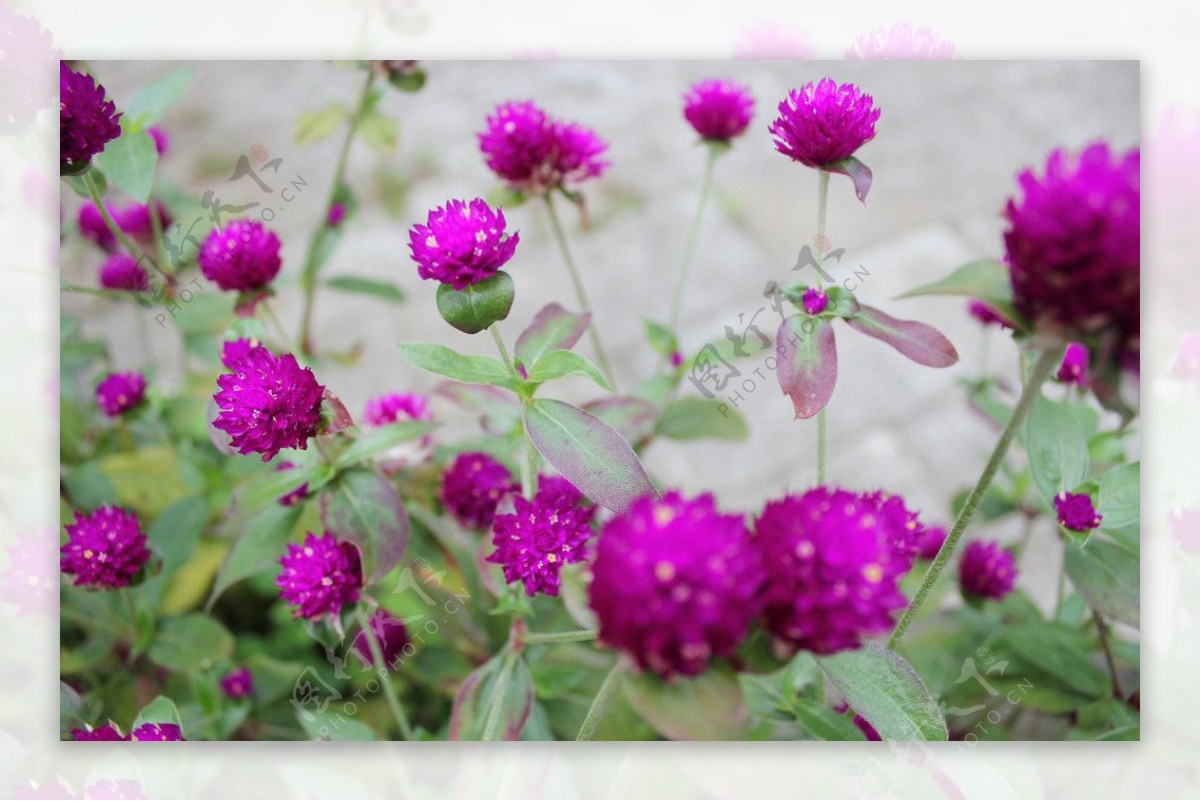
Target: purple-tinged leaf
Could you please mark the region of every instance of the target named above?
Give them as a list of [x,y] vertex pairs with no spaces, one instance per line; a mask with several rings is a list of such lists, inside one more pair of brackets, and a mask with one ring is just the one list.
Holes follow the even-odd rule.
[[557,303],[550,303],[537,313],[530,324],[519,336],[515,346],[516,359],[528,367],[536,363],[541,356],[553,350],[568,350],[576,344],[585,332],[591,320],[590,313],[577,313],[569,312]]
[[777,375],[782,391],[792,399],[797,419],[812,418],[827,405],[833,393],[837,376],[837,356],[834,332],[830,320],[803,315],[794,315],[786,320],[779,328],[776,339],[778,362]]
[[875,727],[883,740],[908,740],[945,741],[947,737],[946,722],[938,703],[913,667],[898,654],[875,643],[869,643],[860,648],[816,658],[817,664],[853,709]]
[[638,498],[651,495],[657,498],[658,493],[630,444],[613,428],[593,415],[560,401],[548,399],[537,399],[526,404],[523,412],[526,430],[538,450],[547,461],[586,496],[598,504],[621,514]]
[[846,175],[852,180],[857,198],[864,203],[872,185],[873,175],[869,167],[855,157],[851,157],[823,167],[827,171]]
[[857,314],[847,320],[850,326],[867,335],[885,342],[913,361],[930,367],[945,368],[958,362],[958,354],[952,343],[936,328],[920,322],[900,320],[870,306],[862,305]]
[[485,432],[493,434],[503,434],[511,430],[520,417],[520,406],[516,398],[512,393],[493,386],[470,384],[452,381],[442,381],[435,386],[433,394],[447,399],[456,405],[468,411],[475,411],[481,414],[480,423]]
[[322,433],[327,435],[344,431],[353,426],[353,419],[342,401],[326,387],[322,396],[321,416],[324,422]]
[[626,678],[624,690],[631,705],[658,733],[672,740],[737,740],[746,738],[748,720],[746,703],[740,686],[729,670],[719,666],[714,666],[696,677],[683,677],[667,682],[648,672]]
[[518,740],[533,708],[534,690],[532,677],[522,658],[508,650],[502,652],[468,675],[460,687],[452,706],[449,733],[449,740]]
[[586,404],[583,409],[614,428],[630,443],[637,444],[652,434],[658,414],[658,406],[645,399],[626,396],[613,396]]
[[410,531],[409,519],[402,500],[391,482],[374,471],[363,469],[352,469],[344,472],[320,494],[320,516],[324,528],[340,540],[352,542],[359,548],[362,560],[365,585],[381,580],[400,561],[407,549]]

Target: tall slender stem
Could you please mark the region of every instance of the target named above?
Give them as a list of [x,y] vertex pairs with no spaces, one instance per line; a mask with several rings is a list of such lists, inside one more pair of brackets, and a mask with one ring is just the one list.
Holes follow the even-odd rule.
[[[534,494],[537,471],[537,460],[535,447],[522,421],[522,431],[525,441],[526,454],[521,460],[520,470],[521,476],[522,496],[531,500]],[[518,381],[522,380],[495,324],[488,327],[503,362],[511,376]]]
[[520,376],[516,369],[502,338],[495,324],[488,327],[488,330],[492,337],[502,358],[503,363],[512,377],[520,380]]
[[304,303],[300,334],[300,345],[302,353],[307,356],[314,355],[311,331],[318,274],[322,265],[319,260],[324,238],[330,228],[330,211],[341,194],[350,150],[364,115],[364,111],[369,100],[376,76],[375,69],[367,68],[367,76],[352,114],[335,166],[332,185],[319,226],[310,241],[301,275],[301,286],[304,293]]
[[605,678],[587,713],[576,738],[577,741],[586,741],[592,739],[619,688],[624,675],[624,664],[619,658]]
[[104,202],[98,185],[90,170],[82,175],[82,179],[106,226],[127,252],[137,262],[139,266],[148,263],[170,283],[174,285],[175,279],[161,268],[155,259],[149,258],[113,219]]
[[709,146],[709,152],[704,171],[699,198],[686,242],[679,279],[674,292],[669,319],[669,328],[676,336],[684,293],[694,259],[703,219],[712,194],[715,163],[723,151],[717,146]]
[[[405,740],[413,740],[413,734],[410,724],[396,693],[391,681],[390,671],[385,671],[388,675],[380,677],[386,698],[396,723]],[[377,670],[387,667],[380,642],[372,628],[368,617],[360,604],[356,611],[357,618],[366,637],[373,664]]]
[[[591,313],[591,307],[583,284],[571,252],[551,195],[547,193],[544,198],[551,226],[567,267],[579,303],[583,312]],[[594,315],[588,328],[589,336],[602,370],[611,385],[616,389],[617,383],[607,355],[599,335],[597,321]]]
[[[814,242],[816,246],[816,284],[819,289],[822,285],[823,265],[826,240],[826,224],[830,173],[824,170],[819,170],[818,197],[818,213],[817,236]],[[817,486],[824,485],[826,472],[826,406],[817,413],[817,461],[816,466]]]
[[1107,626],[1099,612],[1093,610],[1093,619],[1097,629],[1111,679],[1114,697],[1119,700],[1124,700],[1125,696],[1120,681],[1111,645]]
[[1024,422],[1032,406],[1041,393],[1042,386],[1061,357],[1061,349],[1053,348],[1044,351],[1040,354],[1026,382],[1019,400],[994,449],[980,477],[968,497],[938,555],[928,569],[919,588],[903,614],[888,642],[888,647],[894,649],[908,628],[941,573],[945,569],[965,530],[982,500],[1002,462],[1014,437]]
[[522,642],[526,645],[586,642],[595,640],[598,635],[598,631],[590,630],[578,630],[562,632],[525,632],[522,636]]

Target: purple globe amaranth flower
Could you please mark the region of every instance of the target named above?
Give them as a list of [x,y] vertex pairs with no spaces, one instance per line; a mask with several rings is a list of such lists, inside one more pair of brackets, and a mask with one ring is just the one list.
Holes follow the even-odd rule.
[[327,616],[338,616],[344,605],[358,600],[363,581],[359,551],[352,543],[338,541],[331,533],[318,537],[310,532],[302,544],[288,544],[286,553],[280,559],[282,570],[275,580],[282,598],[294,607],[293,614],[296,618],[317,619]]
[[727,142],[742,134],[750,124],[754,110],[754,100],[748,88],[728,80],[710,79],[695,83],[684,96],[684,117],[701,138],[708,141]]
[[732,81],[723,79],[707,79],[692,85],[684,95],[684,117],[701,138],[707,141],[727,142],[744,133],[753,117],[755,102],[748,88]]
[[495,516],[493,523],[493,544],[496,550],[485,559],[501,566],[506,580],[510,584],[522,582],[527,596],[533,597],[539,593],[554,597],[559,595],[561,569],[563,565],[582,561],[586,556],[585,546],[592,533],[591,523],[596,507],[582,508],[577,504],[581,497],[577,492],[573,495],[555,482],[550,482],[539,490],[532,501],[515,495],[513,513]]
[[[363,422],[364,427],[378,427],[404,421],[431,422],[434,417],[427,397],[418,393],[390,393],[368,399],[364,407]],[[425,461],[431,454],[433,442],[432,434],[426,434],[418,439],[402,443],[390,449],[378,458],[384,470],[390,472],[410,467]]]
[[762,594],[764,627],[786,648],[824,654],[859,648],[865,638],[884,633],[894,625],[894,613],[907,604],[898,584],[911,562],[897,552],[891,539],[894,533],[885,525],[876,506],[851,492],[821,486],[799,496],[791,495],[767,504],[757,522],[755,542],[763,557],[768,577]]
[[106,99],[106,90],[89,75],[72,70],[65,62],[60,62],[60,171],[66,174],[78,172],[88,164],[94,156],[103,151],[106,144],[121,135],[120,116],[113,101]]
[[577,123],[554,120],[532,101],[502,103],[487,117],[485,129],[478,134],[479,145],[488,167],[499,177],[521,190],[543,191],[583,181],[601,175],[609,165],[601,158],[608,145],[590,129]]
[[269,461],[283,448],[307,449],[308,439],[318,433],[322,422],[321,409],[324,390],[309,368],[301,368],[292,354],[277,356],[264,347],[251,347],[244,357],[229,366],[230,372],[217,377],[218,391],[213,397],[220,411],[213,423],[213,427],[230,435],[232,447],[242,454],[260,453],[264,462]]
[[15,543],[7,547],[8,566],[0,573],[0,599],[16,607],[16,615],[29,617],[47,615],[55,610],[58,597],[58,567],[53,556],[58,546],[57,532],[48,528],[40,533],[28,534],[18,532]]
[[977,299],[970,299],[967,305],[968,313],[985,327],[992,326],[996,326],[1002,328],[1011,328],[1009,322],[999,315],[993,307],[986,303]]
[[951,59],[955,58],[955,45],[930,28],[915,29],[907,23],[900,22],[888,28],[880,27],[868,34],[857,37],[856,46],[846,50],[845,55],[846,60],[928,60]]
[[233,340],[227,340],[222,343],[220,358],[223,365],[228,369],[232,369],[252,352],[265,347],[256,339],[241,338]]
[[[155,224],[151,216],[151,208],[146,204],[135,202],[112,211],[114,220],[122,231],[144,244],[153,243]],[[166,230],[172,222],[171,214],[162,203],[155,203],[160,230]]]
[[156,151],[160,156],[164,155],[168,152],[170,145],[170,136],[164,129],[159,126],[156,125],[147,127],[145,132],[151,137],[154,142]]
[[554,141],[554,156],[551,162],[551,185],[556,186],[580,183],[588,179],[601,176],[611,164],[601,158],[608,148],[608,144],[591,129],[579,123],[558,121],[552,126]]
[[[278,503],[283,506],[288,507],[293,505],[307,498],[309,493],[309,484],[305,482],[289,492],[278,498]],[[275,468],[275,472],[284,472],[296,469],[296,465],[289,461],[280,461]]]
[[89,515],[75,514],[74,523],[66,525],[68,539],[61,549],[60,567],[63,573],[74,576],[74,585],[100,589],[113,589],[128,586],[150,558],[146,537],[142,532],[138,517],[134,513],[115,506],[101,506]]
[[812,316],[816,316],[822,313],[828,308],[829,300],[827,293],[819,289],[813,288],[809,288],[804,293],[802,297],[802,305],[807,314]]
[[179,725],[171,723],[145,723],[132,730],[129,737],[130,741],[168,741],[177,742],[185,740]]
[[1103,517],[1097,513],[1092,500],[1088,494],[1062,492],[1053,499],[1059,523],[1065,528],[1072,531],[1083,532],[1090,531],[1100,525]]
[[599,641],[629,654],[640,667],[667,679],[676,675],[693,676],[704,671],[711,659],[730,655],[743,641],[758,610],[764,570],[741,515],[720,513],[709,493],[689,501],[677,492],[668,492],[661,501],[648,496],[635,501],[625,513],[608,522],[598,540],[588,601],[599,619]]
[[926,532],[917,512],[910,510],[900,496],[886,493],[882,491],[861,494],[860,500],[878,515],[877,523],[883,528],[886,539],[898,556],[910,562],[920,553],[922,540]]
[[86,723],[83,729],[74,729],[70,732],[75,741],[94,741],[111,742],[124,741],[128,739],[121,731],[119,726],[111,720],[98,727],[93,727]]
[[504,465],[486,453],[478,452],[460,453],[443,474],[440,497],[447,510],[463,525],[470,528],[485,529],[491,526],[497,506],[504,497],[517,489],[511,473]]
[[249,292],[262,288],[271,282],[281,270],[280,239],[256,220],[232,220],[222,228],[214,229],[204,240],[197,257],[200,268],[205,277],[217,284],[220,289],[227,291]]
[[239,700],[252,695],[254,690],[254,680],[252,671],[248,667],[243,666],[233,669],[220,678],[220,685],[223,693],[230,699]]
[[571,506],[582,506],[594,508],[595,504],[588,501],[579,489],[565,477],[555,475],[543,474],[538,476],[537,494],[539,498],[563,502]]
[[929,560],[935,559],[947,539],[948,533],[944,526],[928,526],[917,540],[917,555],[920,559]]
[[96,401],[99,408],[109,417],[118,417],[139,405],[144,397],[147,385],[144,376],[139,372],[111,373],[98,384],[96,391]]
[[[86,201],[80,208],[78,219],[78,224],[81,234],[86,238],[105,250],[113,250],[117,244],[116,238],[106,223],[97,205],[90,201]],[[115,210],[106,203],[106,208],[115,221]]]
[[1055,377],[1060,382],[1086,387],[1089,382],[1088,376],[1089,354],[1087,347],[1081,343],[1073,342],[1068,344],[1062,361]]
[[376,665],[366,631],[361,629],[353,640],[352,650],[364,668],[375,667],[393,666],[411,643],[410,635],[404,622],[387,611],[381,608],[373,613],[369,620],[370,627],[380,647],[383,665]]
[[1012,592],[1018,573],[1013,555],[995,542],[978,540],[967,543],[959,560],[959,578],[960,588],[966,597],[1000,599]]
[[477,198],[471,201],[453,200],[429,212],[426,224],[415,224],[409,231],[411,257],[416,264],[421,278],[448,284],[459,291],[494,276],[512,257],[519,242],[519,234],[506,232],[506,222],[502,209],[493,210],[484,200]]
[[1040,329],[1056,335],[1084,335],[1112,329],[1125,339],[1137,336],[1140,326],[1140,154],[1136,148],[1119,155],[1101,141],[1074,155],[1060,148],[1050,154],[1042,177],[1027,169],[1018,176],[1023,197],[1009,199],[1005,213],[1008,223],[1004,241],[1016,309]]
[[326,224],[330,227],[337,227],[341,224],[345,217],[347,212],[347,206],[343,203],[338,202],[331,205],[327,215]]
[[780,115],[770,126],[777,151],[812,168],[823,168],[849,158],[875,135],[875,124],[881,114],[871,96],[863,93],[856,85],[850,83],[839,85],[831,79],[827,78],[790,91],[787,98],[779,104]]
[[148,273],[138,263],[133,257],[123,253],[114,253],[106,260],[101,269],[100,276],[100,284],[102,288],[114,290],[124,290],[138,292],[144,292],[150,290],[150,282]]

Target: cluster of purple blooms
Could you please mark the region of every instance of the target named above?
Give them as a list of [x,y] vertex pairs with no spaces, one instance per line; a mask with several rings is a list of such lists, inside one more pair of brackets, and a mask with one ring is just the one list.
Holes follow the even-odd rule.
[[610,164],[602,158],[609,146],[589,128],[578,123],[554,119],[532,101],[502,103],[487,117],[484,130],[477,135],[479,146],[488,167],[500,178],[520,191],[544,192],[577,184],[602,175]]

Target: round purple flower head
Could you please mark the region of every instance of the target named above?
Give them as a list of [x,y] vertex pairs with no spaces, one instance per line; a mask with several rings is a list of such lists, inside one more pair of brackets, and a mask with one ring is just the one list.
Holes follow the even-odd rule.
[[492,210],[484,200],[477,198],[471,201],[449,200],[446,205],[429,211],[426,224],[414,224],[409,233],[411,257],[417,264],[420,277],[451,285],[456,290],[460,290],[491,277],[512,258],[519,240],[519,233],[508,234],[505,229],[506,223],[503,210]]
[[587,500],[576,486],[564,477],[555,475],[543,474],[538,476],[538,484],[537,495],[556,502],[560,501],[571,506],[582,506],[594,508],[594,504]]
[[15,13],[5,4],[0,4],[0,77],[0,136],[20,133],[31,125],[39,111],[49,107],[53,96],[52,86],[46,74],[48,66],[61,58],[61,51],[54,47],[51,35],[36,19]]
[[[144,243],[152,242],[154,234],[154,223],[151,217],[150,207],[146,204],[134,202],[113,212],[114,220],[122,231]],[[172,221],[171,215],[165,206],[160,203],[156,203],[156,208],[160,230],[166,230]]]
[[754,110],[754,99],[747,88],[728,80],[712,79],[702,81],[692,86],[684,96],[684,117],[702,139],[710,141],[727,142],[740,135],[746,130],[752,118]]
[[235,340],[227,340],[222,343],[220,358],[223,365],[231,370],[254,351],[264,348],[257,339],[240,338]]
[[280,271],[282,263],[279,252],[281,245],[279,238],[257,221],[245,220],[232,220],[222,228],[215,229],[206,237],[197,256],[202,273],[222,290],[243,292],[256,290],[270,283]]
[[0,574],[0,599],[15,606],[18,616],[37,616],[48,615],[57,609],[58,585],[57,567],[52,557],[58,544],[57,532],[48,529],[40,533],[28,534],[17,532],[16,542],[6,548],[8,565]]
[[146,379],[138,372],[129,372],[125,373],[114,373],[107,376],[98,384],[96,391],[97,406],[109,417],[118,417],[139,405],[143,400],[146,389]]
[[443,474],[440,496],[444,505],[461,524],[470,528],[485,529],[491,526],[497,506],[504,497],[517,489],[510,472],[506,467],[488,454],[480,452],[460,453]]
[[555,122],[552,127],[554,142],[554,156],[551,162],[550,185],[555,186],[580,183],[588,179],[601,176],[611,164],[602,158],[608,148],[608,144],[589,128],[576,122]]
[[169,149],[170,143],[170,137],[165,130],[158,126],[149,126],[145,131],[154,141],[156,152],[161,156],[166,154]]
[[865,493],[861,496],[862,502],[872,509],[878,516],[878,524],[883,528],[886,538],[898,556],[910,562],[920,553],[926,530],[920,520],[917,512],[908,509],[901,497],[880,491]]
[[809,167],[822,168],[850,158],[864,144],[873,138],[880,110],[874,107],[873,98],[851,83],[839,85],[828,77],[817,83],[811,83],[790,91],[788,97],[779,104],[780,115],[770,127],[777,151]]
[[977,299],[972,299],[968,301],[967,309],[969,314],[985,327],[992,326],[996,326],[1000,328],[1012,328],[1006,319],[1000,316],[993,307],[986,303]]
[[534,183],[552,155],[554,145],[551,123],[547,114],[532,101],[502,103],[487,117],[485,130],[477,135],[481,151],[489,168],[502,179],[520,185]]
[[943,526],[928,526],[917,540],[917,555],[920,559],[931,560],[936,558],[949,534]]
[[910,565],[908,557],[898,554],[893,542],[896,532],[887,524],[877,505],[847,491],[821,486],[800,496],[790,495],[767,504],[757,522],[755,542],[762,553],[767,572],[763,617],[764,626],[777,640],[792,649],[827,654],[859,648],[864,638],[881,634],[892,628],[894,612],[907,604],[897,584]]
[[1052,333],[1086,334],[1113,327],[1124,337],[1135,337],[1140,329],[1140,155],[1137,148],[1118,155],[1105,143],[1095,143],[1076,155],[1057,149],[1049,157],[1042,177],[1027,169],[1018,176],[1023,197],[1009,199],[1005,214],[1009,223],[1004,238],[1016,308],[1039,327]]
[[169,741],[176,742],[184,740],[180,726],[172,723],[146,723],[134,729],[130,734],[129,741]]
[[150,558],[146,537],[142,532],[136,514],[114,506],[101,506],[88,516],[76,512],[74,522],[66,526],[68,541],[61,549],[60,567],[63,573],[75,576],[74,585],[100,589],[113,589],[127,586]]
[[86,723],[83,729],[73,729],[71,733],[75,741],[96,741],[111,742],[124,741],[128,739],[121,731],[119,726],[111,720],[100,726],[94,728]]
[[336,227],[340,225],[346,216],[347,208],[345,204],[340,202],[336,202],[330,206],[327,216],[326,223],[329,227]]
[[1007,595],[1014,587],[1018,572],[1012,554],[1002,548],[996,542],[975,540],[967,544],[960,558],[959,567],[959,583],[963,594],[969,597],[999,599]]
[[1084,493],[1071,493],[1063,492],[1056,496],[1053,500],[1060,525],[1069,530],[1081,532],[1091,531],[1100,525],[1102,521],[1102,516],[1098,514],[1089,495]]
[[1068,344],[1062,361],[1055,377],[1060,382],[1086,387],[1089,382],[1088,377],[1089,355],[1087,347],[1081,343],[1073,342]]
[[384,665],[375,665],[366,631],[360,630],[353,641],[352,650],[364,667],[380,667],[393,665],[412,642],[404,622],[380,607],[369,618],[371,630],[379,644]]
[[539,592],[555,598],[559,593],[561,568],[565,564],[582,561],[585,557],[585,545],[593,532],[590,525],[596,507],[582,508],[577,504],[580,499],[577,490],[574,495],[555,482],[549,482],[539,490],[532,501],[520,496],[513,497],[514,513],[496,515],[493,524],[493,543],[496,550],[486,557],[487,561],[501,565],[506,581],[510,583],[523,582],[526,594],[532,598]]
[[709,493],[689,501],[677,492],[670,492],[660,501],[649,496],[635,501],[628,511],[608,522],[598,540],[588,601],[599,619],[599,640],[631,655],[639,667],[667,679],[676,675],[693,676],[703,672],[712,658],[730,655],[744,639],[759,608],[758,597],[765,573],[741,515],[720,513]]
[[404,421],[433,421],[433,415],[426,397],[418,393],[391,393],[370,398],[365,404],[363,418],[365,426],[378,427]]
[[230,699],[238,700],[250,696],[254,690],[254,683],[253,674],[248,667],[243,666],[234,669],[224,675],[220,680],[220,685],[223,692]]
[[821,314],[828,308],[829,300],[827,293],[819,289],[813,288],[809,288],[804,293],[802,297],[802,304],[805,311],[808,315],[815,316]]
[[344,604],[357,601],[362,584],[362,574],[358,549],[350,543],[337,541],[331,533],[318,537],[309,532],[302,544],[290,543],[280,561],[283,570],[275,579],[282,598],[294,607],[293,614],[295,618],[318,619],[327,615],[338,616]]
[[[116,238],[105,222],[99,208],[92,201],[86,201],[80,208],[78,219],[78,225],[82,235],[103,249],[111,251],[116,247],[117,242]],[[116,222],[116,213],[112,207],[106,204],[107,209]]]
[[121,134],[120,117],[112,100],[106,100],[106,90],[89,75],[74,71],[64,62],[60,62],[60,171],[65,174],[76,173],[86,166],[94,156],[102,152],[107,142],[117,138]]
[[108,258],[103,265],[100,274],[100,285],[105,289],[143,292],[150,289],[150,283],[148,274],[137,262],[133,257],[123,253],[115,253]]
[[[309,491],[309,484],[305,482],[294,489],[278,498],[278,503],[283,506],[291,506],[307,498]],[[280,461],[275,468],[275,472],[284,472],[296,469],[296,465],[289,461]]]
[[262,346],[250,348],[244,357],[229,366],[230,372],[217,377],[219,391],[213,396],[220,411],[212,425],[230,436],[232,446],[241,454],[260,453],[264,462],[269,461],[283,448],[307,449],[308,438],[317,435],[321,422],[321,407],[324,390],[309,368],[301,368],[292,354],[277,356]]

